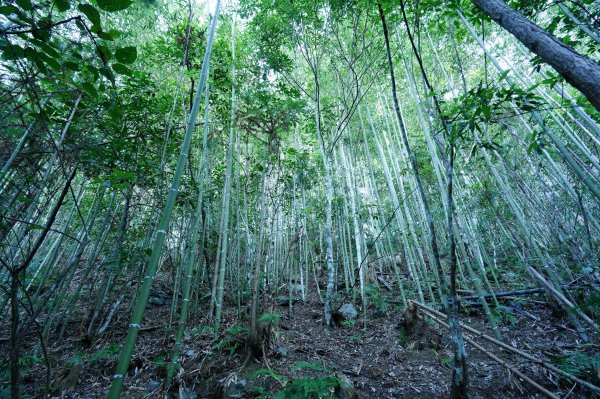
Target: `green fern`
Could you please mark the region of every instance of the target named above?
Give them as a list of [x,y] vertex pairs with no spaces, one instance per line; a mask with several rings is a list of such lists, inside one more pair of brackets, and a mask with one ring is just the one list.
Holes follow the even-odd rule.
[[335,376],[328,375],[330,376],[325,376],[310,378],[303,378],[294,380],[284,389],[275,394],[274,399],[303,399],[314,398],[316,399],[335,398],[334,390],[340,386],[340,380]]
[[266,313],[261,315],[258,319],[259,322],[265,324],[276,324],[280,321],[281,317],[282,317],[280,313],[279,313],[273,312],[275,313]]
[[295,371],[305,369],[313,371],[324,372],[330,373],[332,371],[325,367],[317,364],[303,361],[300,361],[295,364],[292,369],[293,370]]
[[347,319],[349,320],[344,320],[340,323],[342,327],[347,328],[351,328],[356,324],[356,320],[354,319]]
[[90,365],[96,363],[105,359],[113,357],[116,358],[120,350],[120,346],[116,343],[111,343],[108,348],[102,349],[91,355],[87,359]]
[[229,351],[230,355],[234,354],[239,347],[239,343],[236,341],[230,338],[225,338],[221,340],[214,346],[215,351],[216,350],[221,351]]
[[270,369],[260,369],[253,372],[249,375],[249,378],[254,378],[260,376],[270,377],[277,380],[278,381],[284,385],[289,381],[289,378],[277,372]]
[[335,398],[335,390],[345,384],[336,376],[331,374],[334,372],[323,365],[301,361],[292,366],[292,370],[296,371],[301,370],[308,370],[314,372],[327,373],[328,375],[313,377],[308,377],[296,379],[292,379],[270,369],[260,369],[252,373],[249,378],[264,376],[276,379],[284,388],[278,392],[270,393],[263,388],[256,392],[259,399],[320,399]]
[[249,332],[249,328],[245,326],[241,325],[235,325],[227,330],[227,334],[235,336],[235,335],[239,335],[244,333],[248,333]]
[[581,376],[594,370],[600,370],[600,353],[596,353],[591,356],[584,353],[572,353],[567,355],[558,357],[556,358],[555,363],[559,368],[567,372],[576,376]]

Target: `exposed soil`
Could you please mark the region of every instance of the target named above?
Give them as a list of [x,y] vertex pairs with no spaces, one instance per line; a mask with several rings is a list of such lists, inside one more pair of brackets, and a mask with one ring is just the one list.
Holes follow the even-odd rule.
[[[323,329],[322,308],[316,296],[311,295],[307,302],[294,304],[292,317],[288,317],[285,306],[274,310],[282,315],[271,331],[271,342],[264,345],[265,358],[248,359],[245,348],[245,330],[233,328],[238,317],[234,306],[229,306],[223,324],[231,332],[214,339],[206,319],[200,318],[189,321],[190,333],[186,338],[182,353],[183,367],[177,376],[176,387],[168,395],[160,390],[173,341],[173,332],[168,332],[169,304],[148,307],[122,396],[126,398],[222,398],[224,390],[230,393],[237,380],[247,381],[242,397],[252,397],[258,386],[270,392],[281,390],[285,384],[283,380],[322,375],[334,375],[352,385],[360,398],[448,398],[452,349],[443,329],[426,318],[419,328],[418,337],[405,337],[397,325],[404,311],[400,305],[389,305],[384,311],[370,307],[366,331],[360,315],[354,324],[349,322],[330,330]],[[55,367],[51,370],[50,379],[55,388],[53,397],[78,398],[104,398],[110,385],[111,375],[118,359],[118,346],[124,341],[129,315],[123,308],[117,316],[113,328],[91,346],[81,340],[79,321],[67,327],[67,339],[62,342],[47,342],[48,353]],[[534,301],[523,303],[522,308],[500,324],[500,330],[507,343],[547,360],[576,350],[595,355],[599,347],[593,344],[582,347],[580,338],[565,319],[556,316],[547,305]],[[512,373],[467,344],[471,398],[540,398],[545,397]],[[590,393],[534,364],[528,363],[484,341],[476,340],[483,346],[559,397],[584,398],[593,397]],[[39,389],[46,384],[47,372],[43,361],[39,361],[23,373],[23,397],[45,397]],[[481,310],[474,310],[468,315],[462,314],[462,321],[475,328],[489,332]],[[33,330],[25,340],[22,353],[31,355],[38,341]],[[8,337],[7,325],[2,325],[2,337]],[[587,374],[583,378],[600,380],[600,376]],[[8,344],[2,341],[2,352],[8,351]]]

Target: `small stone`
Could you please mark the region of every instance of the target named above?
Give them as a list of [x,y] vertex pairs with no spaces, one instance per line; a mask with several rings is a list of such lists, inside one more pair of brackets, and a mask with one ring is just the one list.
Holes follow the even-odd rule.
[[179,390],[179,395],[178,399],[198,399],[198,396],[196,392],[189,388],[184,388],[180,387]]
[[190,357],[192,357],[196,355],[197,353],[198,352],[192,349],[185,351],[185,356]]
[[247,385],[247,381],[245,380],[240,380],[236,383],[236,387],[239,389],[244,389],[246,386]]
[[292,284],[290,287],[291,292],[293,297],[301,297],[303,292],[305,291],[305,288],[303,284]]
[[148,303],[153,305],[156,306],[164,306],[166,303],[166,299],[162,297],[150,297],[148,301]]
[[[285,295],[287,296],[280,296],[276,297],[275,302],[277,306],[289,306],[289,296]],[[292,303],[298,302],[299,300],[299,298],[292,298]]]
[[341,315],[343,320],[353,320],[357,318],[358,314],[358,313],[354,305],[350,304],[343,304],[340,308],[338,313]]
[[275,349],[275,353],[277,357],[282,358],[286,357],[289,355],[289,351],[287,347],[279,346]]
[[156,390],[160,385],[159,381],[151,380],[146,384],[146,392],[150,393]]
[[225,387],[223,394],[223,399],[242,399],[246,398],[244,391],[247,385],[247,380],[240,380]]

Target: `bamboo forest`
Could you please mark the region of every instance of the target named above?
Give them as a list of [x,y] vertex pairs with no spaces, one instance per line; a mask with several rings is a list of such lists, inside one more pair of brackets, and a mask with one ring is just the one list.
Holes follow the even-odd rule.
[[0,0],[0,398],[339,399],[600,398],[600,0]]

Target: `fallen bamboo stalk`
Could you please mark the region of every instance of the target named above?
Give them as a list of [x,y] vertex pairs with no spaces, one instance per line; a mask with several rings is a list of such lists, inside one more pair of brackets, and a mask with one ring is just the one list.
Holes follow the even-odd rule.
[[[462,323],[459,325],[466,330],[487,341],[497,345],[507,350],[523,357],[549,370],[583,386],[596,393],[600,393],[600,388],[593,384],[579,378],[546,362],[516,348],[503,342],[499,341],[492,337],[484,333]],[[430,313],[429,316],[435,315],[447,319],[446,315],[428,306],[416,301],[408,301],[411,303],[425,311]]]
[[[559,291],[549,282],[536,270],[530,266],[527,266],[527,270],[545,287],[547,288],[549,293],[550,293],[569,310],[575,311],[578,314],[596,331],[600,330],[599,329],[598,325],[587,315],[579,308],[572,303]],[[587,342],[585,335],[580,333]]]
[[379,283],[385,287],[388,291],[393,291],[393,289],[391,286],[380,273],[376,272],[375,275]]
[[[507,369],[511,373],[513,373],[539,391],[550,398],[555,399],[559,399],[558,397],[525,375],[510,364],[488,351],[469,337],[463,336],[464,340],[479,350],[487,356],[501,365]],[[449,329],[449,325],[441,320],[437,317],[431,314],[427,313],[426,314],[439,324]]]
[[[503,298],[516,296],[527,295],[539,294],[547,292],[548,288],[541,288],[531,288],[518,290],[497,292],[488,293],[481,295],[471,295],[459,296],[458,299],[460,301],[479,300],[484,299]],[[562,285],[561,288],[567,290],[571,290],[585,288],[587,287],[583,285]],[[403,302],[394,300],[387,300],[388,304],[389,303],[399,304]],[[468,303],[462,305],[477,307],[476,302],[472,303]]]
[[[545,288],[531,288],[529,289],[525,289],[485,294],[481,296],[477,295],[473,295],[463,296],[459,297],[459,300],[475,300],[483,298],[488,299],[506,297],[523,295],[543,293],[547,291]],[[564,285],[560,288],[568,290],[583,288],[582,286],[576,286]]]

